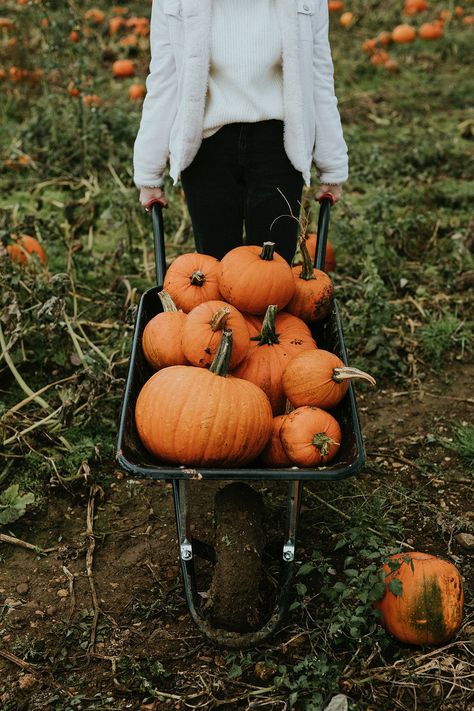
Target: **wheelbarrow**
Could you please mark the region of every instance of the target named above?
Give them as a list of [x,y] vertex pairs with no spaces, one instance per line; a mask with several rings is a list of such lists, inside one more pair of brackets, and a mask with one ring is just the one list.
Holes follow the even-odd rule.
[[[172,482],[180,562],[186,600],[191,617],[201,631],[212,641],[228,648],[248,648],[265,640],[279,629],[288,611],[295,560],[295,550],[304,481],[336,481],[357,474],[365,462],[365,452],[354,391],[351,383],[343,401],[332,411],[341,426],[342,442],[336,458],[328,465],[312,469],[296,467],[273,469],[256,464],[245,468],[193,468],[158,462],[142,445],[136,429],[134,414],[136,401],[141,388],[153,373],[142,352],[141,341],[145,325],[163,309],[158,294],[162,288],[166,267],[162,204],[156,200],[151,206],[157,286],[150,288],[141,296],[136,316],[131,353],[121,409],[116,448],[116,462],[119,470],[135,479],[167,480]],[[250,483],[286,482],[288,486],[286,497],[286,513],[278,556],[279,569],[274,600],[263,622],[256,628],[240,630],[221,622],[216,625],[206,610],[205,599],[198,592],[195,564],[196,557],[209,561],[216,575],[228,576],[234,586],[227,604],[229,609],[238,610],[247,604],[249,597],[248,585],[253,575],[242,575],[238,563],[223,571],[224,560],[219,559],[219,546],[210,544],[193,536],[191,515],[192,509],[188,481],[197,482],[205,480],[230,483],[216,495],[215,514],[219,540],[226,540],[225,531],[226,520],[242,526],[241,536],[260,557],[261,551],[256,551],[261,520],[257,493]],[[312,333],[319,347],[337,354],[347,366],[347,358],[338,306],[335,301],[332,312],[322,321],[311,326]],[[327,242],[332,195],[328,193],[320,199],[317,248],[314,263],[316,268],[323,269]],[[219,588],[219,580],[213,580],[214,586]]]

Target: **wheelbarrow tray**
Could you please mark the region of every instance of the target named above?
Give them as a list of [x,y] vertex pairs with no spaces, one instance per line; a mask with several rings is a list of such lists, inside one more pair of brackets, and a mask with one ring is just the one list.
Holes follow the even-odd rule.
[[[150,454],[141,443],[136,427],[134,414],[136,401],[141,388],[154,372],[145,359],[142,348],[142,337],[145,326],[152,318],[163,310],[158,294],[162,287],[152,287],[141,296],[137,312],[132,344],[132,348],[121,411],[116,449],[116,462],[120,470],[133,477],[161,480],[197,479],[250,480],[309,480],[330,481],[346,478],[357,473],[365,463],[365,453],[355,396],[352,384],[341,403],[331,411],[341,426],[342,442],[337,457],[327,466],[315,468],[266,468],[257,460],[250,466],[242,468],[217,468],[173,466],[168,463],[161,463]],[[336,353],[347,366],[347,358],[338,307],[335,302],[332,313],[323,321],[312,326],[311,330],[318,347]]]

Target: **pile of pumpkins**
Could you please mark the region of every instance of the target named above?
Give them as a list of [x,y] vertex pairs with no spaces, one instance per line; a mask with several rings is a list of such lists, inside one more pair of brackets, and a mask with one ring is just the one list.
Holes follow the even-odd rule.
[[333,309],[334,290],[332,281],[326,272],[314,268],[305,238],[300,243],[301,263],[292,267],[277,253],[271,241],[260,246],[240,246],[227,253],[220,261],[206,254],[188,253],[177,257],[167,271],[160,297],[164,310],[147,323],[142,336],[142,350],[147,361],[156,371],[142,387],[135,407],[135,422],[141,442],[158,460],[180,466],[238,467],[247,465],[260,456],[264,465],[270,467],[312,467],[326,465],[336,456],[341,444],[341,428],[331,411],[343,399],[352,378],[361,378],[375,384],[373,377],[357,369],[348,367],[334,354],[318,348],[308,325],[325,318]]

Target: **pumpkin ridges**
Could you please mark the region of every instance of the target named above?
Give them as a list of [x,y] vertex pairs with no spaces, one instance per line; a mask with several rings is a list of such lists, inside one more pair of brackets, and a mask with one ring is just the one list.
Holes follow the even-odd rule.
[[[196,253],[187,253],[177,257],[168,268],[164,279],[163,288],[167,290],[179,308],[188,313],[198,304],[215,299],[221,299],[217,276],[219,268],[219,261],[212,256]],[[191,280],[198,272],[205,277],[199,276],[199,284],[193,284]]]
[[[332,415],[319,408],[311,406],[303,406],[288,414],[280,430],[280,438],[284,449],[287,455],[292,462],[302,467],[319,466],[330,462],[337,454],[341,441],[341,430],[338,422]],[[321,443],[314,443],[314,435],[323,435]],[[334,444],[329,444],[327,451],[324,445],[331,439]]]
[[304,240],[300,244],[301,255],[303,260],[302,264],[292,268],[295,281],[295,291],[293,296],[286,306],[286,311],[310,323],[318,321],[326,317],[332,311],[334,298],[334,289],[332,281],[326,273],[313,267],[311,259]]
[[184,365],[188,362],[181,346],[181,338],[186,316],[183,312],[179,312],[167,291],[163,290],[158,293],[164,311],[155,316],[146,324],[142,336],[142,351],[149,365],[157,370],[174,365]]

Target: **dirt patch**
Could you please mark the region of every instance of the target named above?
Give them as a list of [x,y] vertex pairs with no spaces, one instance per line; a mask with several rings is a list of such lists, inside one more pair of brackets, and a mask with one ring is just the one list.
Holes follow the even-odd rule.
[[[47,510],[36,517],[26,517],[14,527],[13,534],[51,551],[43,556],[12,545],[2,545],[3,564],[0,569],[0,591],[2,598],[0,707],[6,711],[82,708],[135,709],[187,708],[185,700],[214,708],[212,698],[226,699],[233,694],[239,700],[219,708],[248,709],[248,690],[263,687],[262,668],[251,665],[245,677],[229,679],[225,652],[207,641],[191,622],[182,592],[171,486],[165,483],[128,481],[120,476],[106,491],[95,492],[93,578],[99,608],[95,610],[86,559],[92,541],[85,530],[90,491],[71,497],[58,489],[52,491]],[[467,603],[464,637],[472,636],[473,628],[469,618],[473,575],[472,553],[457,540],[458,532],[473,532],[472,476],[461,459],[441,444],[456,422],[472,420],[472,393],[460,393],[456,381],[443,385],[433,380],[422,394],[388,388],[375,393],[360,389],[358,397],[369,460],[355,491],[345,481],[330,485],[308,484],[299,533],[298,560],[304,563],[316,547],[331,557],[335,572],[341,567],[344,553],[334,549],[344,517],[346,495],[359,496],[367,503],[382,489],[387,501],[386,515],[395,510],[402,522],[404,545],[451,558],[464,575]],[[262,658],[271,653],[279,663],[295,664],[312,651],[305,646],[302,619],[296,611],[276,639],[260,650]],[[226,483],[192,482],[193,535],[212,542],[214,535],[214,495]],[[282,530],[279,523],[284,512],[285,486],[280,484],[278,496],[270,496],[271,486],[262,481],[258,487],[265,502],[265,536],[280,543]],[[450,706],[430,697],[417,708],[447,710]],[[457,376],[465,383],[473,382],[474,367],[459,366]],[[229,508],[219,524],[232,527],[234,512]],[[364,699],[363,688],[345,686],[348,693]],[[200,572],[204,594],[212,566]],[[249,597],[256,596],[257,581],[248,579]],[[149,695],[150,686],[164,694],[157,703]],[[271,692],[281,700],[269,708],[281,708],[285,693]],[[99,613],[93,636],[94,613]],[[275,661],[267,661],[275,674]],[[257,508],[251,515],[260,518]]]

